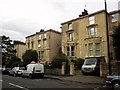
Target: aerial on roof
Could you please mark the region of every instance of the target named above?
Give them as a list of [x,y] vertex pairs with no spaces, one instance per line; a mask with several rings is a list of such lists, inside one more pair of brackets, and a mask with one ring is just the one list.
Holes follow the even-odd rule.
[[[61,23],[61,25],[69,23],[80,19],[83,18],[96,14],[103,12],[105,12],[105,10],[102,10],[89,14],[88,13],[84,15],[79,15],[79,17],[65,22]],[[117,12],[120,12],[120,10],[115,10],[111,12],[108,12],[108,14],[113,14]]]
[[[89,16],[103,12],[105,12],[105,10],[99,10],[99,11],[89,14],[88,13],[84,15],[79,15],[79,17],[65,22],[63,23],[60,24],[62,25],[70,22],[74,22],[73,21],[81,19]],[[82,13],[83,13],[83,12],[82,11]]]

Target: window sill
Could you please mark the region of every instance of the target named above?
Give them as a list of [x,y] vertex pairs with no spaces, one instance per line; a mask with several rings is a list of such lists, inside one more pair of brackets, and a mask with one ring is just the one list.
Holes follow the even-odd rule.
[[93,37],[89,37],[84,39],[84,40],[93,39],[101,39],[103,37],[99,37],[95,36]]
[[99,24],[90,24],[92,25],[88,25],[87,28],[97,26]]
[[66,33],[74,31],[72,28],[71,30],[67,30]]

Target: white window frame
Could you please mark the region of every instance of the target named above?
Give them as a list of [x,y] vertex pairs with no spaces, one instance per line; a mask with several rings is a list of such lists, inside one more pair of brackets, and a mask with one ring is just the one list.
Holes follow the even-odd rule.
[[40,41],[42,37],[40,36],[42,35],[39,35],[39,39]]
[[[100,43],[95,43],[95,44],[96,56],[101,56],[100,55]],[[99,54],[97,55],[97,53],[99,50]],[[99,45],[99,47],[96,46]]]
[[96,37],[97,35],[97,28],[93,27],[89,27],[88,33],[89,35],[89,37]]
[[72,23],[69,23],[68,26],[68,30],[72,30]]
[[[93,56],[94,51],[93,53],[94,50],[93,49],[93,46],[94,48],[93,43],[89,43],[88,46],[88,56]],[[90,47],[91,44],[92,47]]]
[[92,16],[90,17],[89,18],[89,23],[90,25],[95,24],[95,18],[96,17]]
[[74,34],[72,33],[68,33],[68,41],[73,41],[74,39]]
[[44,34],[44,38],[47,38],[47,36],[48,35]]
[[117,13],[112,15],[111,16],[111,20],[112,22],[116,22],[118,19],[118,14]]

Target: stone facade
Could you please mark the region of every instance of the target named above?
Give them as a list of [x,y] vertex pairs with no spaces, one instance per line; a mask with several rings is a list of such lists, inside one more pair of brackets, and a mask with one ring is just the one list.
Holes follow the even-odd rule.
[[26,50],[26,46],[24,42],[18,41],[14,41],[14,48],[16,51],[16,56],[21,59],[22,62],[22,56],[25,52]]
[[36,50],[38,54],[38,60],[42,60],[47,62],[51,62],[52,58],[57,54],[59,53],[61,46],[61,33],[53,30],[51,29],[46,31],[42,30],[39,32],[35,32],[37,33],[26,37],[26,46],[27,50],[29,49]]
[[[68,56],[73,58],[77,57],[78,58],[95,57],[105,56],[106,59],[107,57],[107,47],[106,30],[106,15],[105,10],[103,10],[90,14],[78,17],[78,18],[65,22],[60,25],[62,25],[61,30],[62,28],[62,52],[66,54]],[[109,38],[110,36],[110,32],[112,31],[112,27],[119,24],[120,22],[120,10],[112,12],[108,13],[107,14],[108,18],[108,22],[109,28],[108,26],[109,32]],[[117,20],[113,20],[113,15],[114,17]]]

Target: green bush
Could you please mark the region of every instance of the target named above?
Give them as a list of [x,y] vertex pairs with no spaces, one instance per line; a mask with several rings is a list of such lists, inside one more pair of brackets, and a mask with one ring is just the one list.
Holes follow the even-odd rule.
[[57,55],[53,58],[52,63],[52,67],[55,68],[61,68],[62,64],[62,62],[67,62],[68,64],[68,59],[66,55],[64,54],[61,54]]
[[84,59],[80,58],[77,58],[75,61],[75,67],[77,67],[77,69],[81,69],[82,66],[84,62]]

